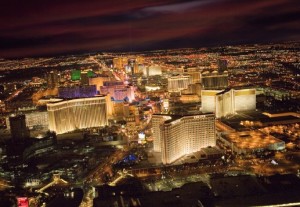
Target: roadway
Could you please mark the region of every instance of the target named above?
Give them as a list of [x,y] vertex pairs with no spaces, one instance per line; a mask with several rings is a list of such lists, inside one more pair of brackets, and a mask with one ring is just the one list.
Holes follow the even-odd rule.
[[[113,165],[124,158],[124,157],[128,155],[130,148],[126,146],[122,149],[116,151],[108,157],[105,161],[101,163],[83,179],[84,189],[85,190],[83,200],[80,206],[81,207],[88,207],[92,206],[93,200],[93,191],[91,187],[92,186],[103,185],[101,184],[107,183],[106,182],[105,178],[108,174],[110,178],[114,176],[113,167]],[[119,181],[119,180],[123,178],[124,175],[122,175],[115,180],[110,183],[115,184]]]
[[16,97],[21,93],[28,87],[29,87],[29,83],[28,85],[25,85],[21,88],[12,93],[5,101],[5,102],[9,102],[10,101]]

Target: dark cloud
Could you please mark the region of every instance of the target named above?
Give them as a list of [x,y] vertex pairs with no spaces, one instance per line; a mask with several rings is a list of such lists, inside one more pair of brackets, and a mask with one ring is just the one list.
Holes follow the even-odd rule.
[[300,1],[296,0],[212,0],[187,1],[179,0],[163,0],[159,1],[149,0],[136,0],[84,1],[78,0],[26,1],[13,0],[0,4],[0,57],[18,57],[51,55],[80,52],[107,51],[121,51],[162,49],[184,47],[200,47],[204,46],[279,41],[299,40],[299,31],[300,19],[299,15]]

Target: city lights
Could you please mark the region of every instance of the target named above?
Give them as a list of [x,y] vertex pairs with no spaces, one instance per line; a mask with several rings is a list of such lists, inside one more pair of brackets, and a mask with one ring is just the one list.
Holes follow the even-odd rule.
[[[299,202],[300,170],[300,144],[299,140],[300,128],[299,100],[300,94],[297,82],[298,71],[290,65],[297,67],[298,52],[293,44],[277,44],[272,50],[269,45],[254,45],[230,46],[215,48],[162,50],[132,54],[126,53],[101,53],[38,59],[32,58],[7,61],[0,59],[0,68],[6,64],[12,69],[5,73],[5,78],[11,73],[33,71],[34,76],[27,80],[4,81],[0,85],[0,135],[1,139],[0,152],[0,191],[4,192],[0,198],[0,203],[7,202],[17,206],[46,206],[51,205],[60,206],[59,202],[81,207],[94,207],[115,205],[124,206],[148,206],[173,205],[175,201],[187,206],[195,197],[200,201],[191,205],[213,206],[212,202],[220,206],[229,199],[230,207],[239,204],[241,197],[248,206],[295,203]],[[262,195],[269,198],[277,195],[278,200],[266,199],[256,199]],[[29,64],[26,68],[18,69],[17,65]],[[296,194],[287,201],[287,195]]]

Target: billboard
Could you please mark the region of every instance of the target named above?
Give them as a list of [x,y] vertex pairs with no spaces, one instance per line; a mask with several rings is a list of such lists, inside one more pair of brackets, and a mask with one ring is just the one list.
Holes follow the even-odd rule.
[[17,206],[20,207],[28,207],[29,205],[28,198],[26,197],[17,197]]

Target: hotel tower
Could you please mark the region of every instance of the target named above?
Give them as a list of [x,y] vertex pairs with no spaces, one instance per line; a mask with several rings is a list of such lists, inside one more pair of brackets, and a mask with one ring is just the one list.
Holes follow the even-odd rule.
[[154,151],[162,153],[162,160],[163,164],[169,164],[175,161],[181,157],[188,154],[199,151],[203,148],[209,146],[215,146],[216,142],[215,125],[215,118],[214,114],[205,114],[201,115],[194,115],[178,116],[174,115],[170,116],[164,115],[153,115],[152,120],[152,124],[154,143]]
[[77,99],[65,100],[57,102],[47,104],[47,108],[49,119],[49,130],[54,131],[58,134],[61,134],[79,129],[83,129],[87,128],[105,126],[107,123],[106,100],[104,96],[103,97],[81,98]]

